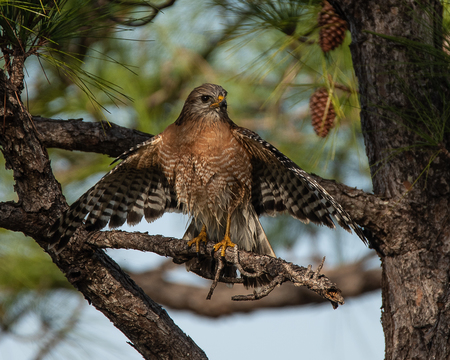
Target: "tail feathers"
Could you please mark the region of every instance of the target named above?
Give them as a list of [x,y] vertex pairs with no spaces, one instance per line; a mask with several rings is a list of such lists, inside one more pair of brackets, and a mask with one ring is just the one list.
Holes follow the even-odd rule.
[[[267,255],[272,257],[276,257],[276,256],[263,229],[258,217],[255,213],[253,219],[256,226],[256,247],[253,251],[258,254]],[[261,287],[270,283],[274,278],[268,274],[264,274],[257,277],[252,277],[242,276],[244,281],[244,285],[247,289],[250,288],[256,288]]]
[[254,213],[248,218],[249,224],[253,224],[254,228],[254,243],[253,248],[250,250],[261,255],[267,255],[272,257],[276,257],[276,256],[260,222],[258,216]]
[[263,275],[256,277],[252,277],[242,276],[242,277],[244,281],[243,285],[248,289],[249,288],[258,288],[269,284],[273,279],[272,275],[267,274],[263,274]]

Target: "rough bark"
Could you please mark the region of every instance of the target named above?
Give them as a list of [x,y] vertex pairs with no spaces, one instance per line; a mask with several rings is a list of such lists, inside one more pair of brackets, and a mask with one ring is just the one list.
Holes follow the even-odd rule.
[[[379,226],[372,228],[374,238],[382,250],[382,290],[383,306],[382,317],[386,346],[386,359],[450,359],[450,304],[449,300],[450,238],[449,208],[450,192],[450,168],[448,159],[443,150],[431,161],[439,151],[439,146],[419,146],[425,142],[419,134],[428,132],[421,122],[418,112],[413,120],[408,116],[411,109],[416,110],[426,104],[428,115],[445,118],[444,105],[450,96],[444,77],[436,77],[437,71],[432,53],[392,39],[388,39],[384,35],[402,38],[428,45],[439,51],[442,47],[435,32],[439,30],[442,9],[439,1],[390,0],[359,2],[345,0],[338,3],[349,21],[352,38],[351,50],[359,83],[361,98],[361,119],[367,154],[373,177],[373,186],[375,194],[396,204],[396,210],[381,217]],[[448,133],[440,146],[449,149]]]
[[[253,290],[253,294],[235,296],[231,299],[239,301],[246,300],[257,300],[265,297],[278,286],[285,282],[291,282],[297,286],[304,286],[331,302],[334,308],[344,303],[340,290],[328,278],[320,274],[325,258],[314,272],[311,265],[306,268],[289,263],[281,259],[245,251],[235,248],[227,249],[222,259],[220,251],[214,252],[214,244],[210,242],[206,244],[204,249],[200,248],[199,254],[194,247],[186,247],[186,241],[174,238],[170,238],[159,235],[150,235],[137,232],[132,233],[121,231],[95,232],[84,240],[96,248],[131,249],[153,252],[160,255],[173,258],[176,263],[180,264],[199,257],[210,261],[213,266],[206,268],[193,263],[189,265],[190,270],[207,279],[215,280],[219,273],[217,267],[225,262],[236,265],[242,275],[259,277],[261,272],[270,275],[273,279],[270,284],[262,286]],[[232,278],[221,277],[221,282],[232,283],[243,283],[243,278]],[[213,284],[210,290],[211,295],[215,285]]]
[[39,137],[43,145],[47,148],[58,148],[73,151],[77,150],[87,152],[92,152],[106,154],[115,158],[132,147],[150,138],[152,135],[135,130],[122,127],[110,122],[85,122],[81,119],[56,120],[34,116],[33,121]]

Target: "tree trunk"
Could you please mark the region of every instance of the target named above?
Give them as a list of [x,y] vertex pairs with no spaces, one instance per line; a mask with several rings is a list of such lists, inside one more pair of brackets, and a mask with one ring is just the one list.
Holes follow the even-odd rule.
[[[449,190],[450,169],[447,149],[449,144],[448,132],[438,142],[426,141],[426,136],[438,138],[435,129],[427,129],[428,124],[445,121],[445,101],[448,97],[448,89],[444,78],[438,76],[437,61],[432,57],[442,51],[442,40],[439,42],[442,9],[439,1],[390,0],[359,2],[346,0],[339,3],[348,20],[352,36],[351,50],[361,96],[361,119],[367,154],[371,168],[375,194],[390,201],[391,207],[379,220],[378,227],[373,230],[373,240],[379,247],[382,264],[382,324],[384,329],[386,346],[386,359],[450,359],[450,323],[449,280],[450,258]],[[419,46],[400,40],[399,37],[423,44]],[[427,47],[435,51],[424,51]]]

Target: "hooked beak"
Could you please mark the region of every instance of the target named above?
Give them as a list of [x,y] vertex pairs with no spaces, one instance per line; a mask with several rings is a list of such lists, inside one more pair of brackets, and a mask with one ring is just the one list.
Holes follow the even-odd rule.
[[219,95],[216,102],[210,105],[211,108],[224,107],[228,106],[227,105],[226,101],[224,96],[220,95]]

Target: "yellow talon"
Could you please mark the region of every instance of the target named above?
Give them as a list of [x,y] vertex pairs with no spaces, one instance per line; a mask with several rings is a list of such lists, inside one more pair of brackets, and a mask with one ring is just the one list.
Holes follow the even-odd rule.
[[200,242],[208,243],[207,242],[206,226],[204,225],[203,224],[201,231],[198,236],[191,240],[187,243],[188,247],[191,247],[195,242],[196,246],[196,252],[199,253],[200,249]]
[[222,241],[216,244],[215,243],[214,250],[217,251],[222,247],[221,254],[222,258],[223,257],[225,256],[225,252],[227,247],[234,247],[236,244],[230,241],[232,240],[230,238],[226,233]]

